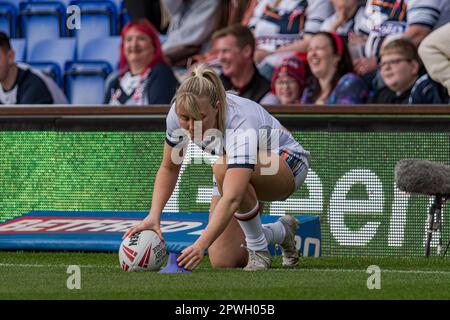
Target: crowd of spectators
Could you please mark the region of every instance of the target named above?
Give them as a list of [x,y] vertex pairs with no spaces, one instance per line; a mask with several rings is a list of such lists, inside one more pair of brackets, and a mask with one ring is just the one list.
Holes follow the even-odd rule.
[[[154,9],[146,18],[144,9],[134,9],[132,19],[121,31],[120,62],[118,73],[107,80],[104,103],[112,105],[128,105],[169,104],[185,72],[196,63],[205,63],[217,69],[225,89],[263,104],[284,105],[315,104],[320,105],[343,104],[449,104],[450,83],[450,0],[254,0],[248,1],[226,0],[160,0],[147,2],[149,6],[156,7],[163,17],[156,15]],[[66,103],[64,96],[43,74],[25,66],[13,64],[13,52],[5,34],[0,34],[0,103]],[[39,87],[45,86],[47,94],[30,98]],[[131,8],[141,2],[129,0],[124,2]],[[160,23],[169,20],[165,27]]]

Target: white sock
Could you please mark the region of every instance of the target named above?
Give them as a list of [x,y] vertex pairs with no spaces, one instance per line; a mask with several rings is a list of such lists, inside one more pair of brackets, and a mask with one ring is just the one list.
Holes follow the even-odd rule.
[[[261,220],[259,212],[259,206],[258,202],[254,209],[246,213],[235,213],[234,215],[238,221],[239,224],[245,235],[246,239],[246,246],[250,249],[256,251],[262,251],[267,250],[268,244],[264,233],[262,227]],[[247,219],[249,220],[242,220]]]
[[285,237],[286,231],[284,225],[279,221],[276,222],[262,225],[262,227],[263,231],[268,243],[271,244],[281,244],[283,241]]

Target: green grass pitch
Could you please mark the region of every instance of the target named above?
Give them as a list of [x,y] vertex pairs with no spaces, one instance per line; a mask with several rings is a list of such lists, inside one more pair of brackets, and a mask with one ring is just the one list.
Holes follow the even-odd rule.
[[[117,253],[41,252],[0,252],[0,299],[166,299],[171,300],[194,299],[223,299],[227,300],[266,299],[285,299],[289,300],[310,299],[450,299],[450,258],[386,258],[338,257],[302,258],[299,266],[292,269],[281,268],[281,258],[275,258],[273,268],[268,271],[249,273],[236,269],[212,269],[207,258],[192,274],[159,274],[155,272],[139,273],[126,273],[119,268]],[[67,281],[70,276],[67,272],[68,265],[79,265],[81,272],[81,289],[68,290]],[[380,289],[367,289],[367,281],[371,274],[366,273],[369,265],[377,265],[381,270]]]

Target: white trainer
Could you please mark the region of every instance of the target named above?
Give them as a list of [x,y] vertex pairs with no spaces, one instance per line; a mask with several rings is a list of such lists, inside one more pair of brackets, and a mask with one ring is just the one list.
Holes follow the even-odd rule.
[[286,234],[284,239],[280,246],[281,246],[282,250],[282,265],[285,267],[293,267],[298,265],[299,259],[299,253],[296,247],[295,242],[295,234],[297,229],[299,225],[299,221],[291,215],[285,215],[278,219],[283,225],[285,229]]
[[249,254],[248,263],[243,269],[245,271],[255,271],[266,270],[270,268],[272,262],[269,251],[268,250],[262,251],[255,251],[250,249],[243,244],[240,246],[243,247],[247,250]]

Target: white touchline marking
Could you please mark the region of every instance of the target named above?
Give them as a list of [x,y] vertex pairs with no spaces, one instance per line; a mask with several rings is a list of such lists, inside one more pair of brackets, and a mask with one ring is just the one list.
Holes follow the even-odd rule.
[[[40,268],[67,268],[70,264],[49,265],[37,264],[16,264],[0,263],[0,267],[20,267],[27,268],[31,267]],[[119,265],[116,266],[112,265],[77,265],[81,268],[97,268],[99,269],[103,268],[116,269],[120,269]]]
[[[294,269],[274,268],[264,272],[349,272],[356,273],[354,272],[366,273],[365,269],[329,269]],[[409,270],[381,269],[381,273],[395,273],[428,274],[435,274],[450,275],[450,271],[424,270]],[[37,264],[24,264],[0,263],[0,267],[15,267],[28,268],[32,267],[39,268],[67,268],[68,264],[49,265]],[[104,268],[109,269],[120,269],[120,265],[79,265],[80,268],[87,268],[100,269]],[[226,269],[226,271],[240,271],[237,269]]]
[[[309,272],[307,271],[316,272],[353,272],[351,273],[357,272],[366,273],[366,269],[272,269],[269,271],[288,271]],[[450,276],[450,271],[425,270],[405,270],[385,269],[381,269],[381,273],[385,272],[386,273],[401,273],[424,274],[449,274]]]

